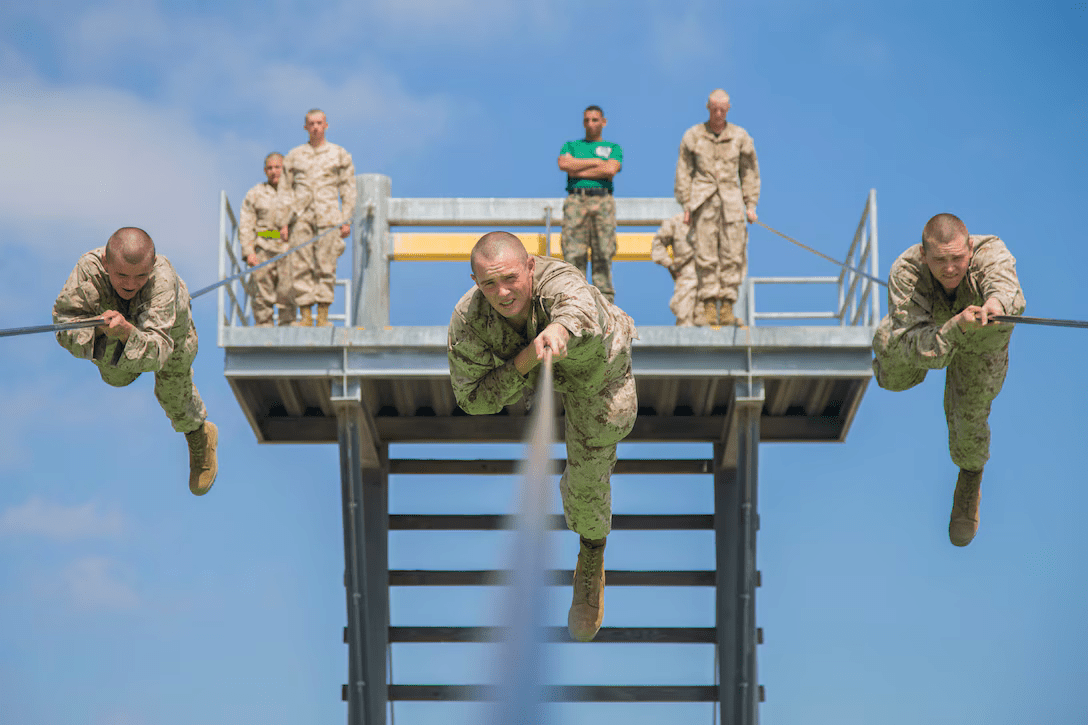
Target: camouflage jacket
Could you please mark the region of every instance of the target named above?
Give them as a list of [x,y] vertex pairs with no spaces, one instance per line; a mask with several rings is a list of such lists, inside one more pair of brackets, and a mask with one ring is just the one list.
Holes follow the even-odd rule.
[[[278,230],[288,222],[287,215],[290,209],[290,195],[279,191],[266,181],[256,185],[248,191],[241,206],[239,226],[239,235],[243,256],[254,254],[256,246],[276,254],[287,250],[287,245],[278,235]],[[277,231],[276,237],[257,236],[259,232],[272,232]]]
[[760,194],[760,178],[757,158],[752,137],[741,127],[728,122],[722,134],[713,134],[704,122],[688,129],[682,137],[676,169],[674,192],[676,199],[686,211],[693,211],[716,193],[720,194],[727,220],[744,220],[746,208],[756,208]]
[[965,332],[950,320],[970,305],[980,306],[992,297],[998,301],[1006,315],[1021,315],[1027,305],[1015,271],[1015,259],[1000,238],[992,235],[971,235],[973,251],[967,272],[953,294],[949,295],[933,276],[924,260],[921,244],[910,247],[893,264],[889,275],[888,314],[877,333],[884,348],[925,368],[947,367],[956,348],[981,351],[1005,344],[1009,325],[988,326]]
[[[683,223],[683,212],[669,219],[665,220],[652,240],[651,251],[651,260],[656,263],[665,267],[672,271],[676,271],[693,261],[695,255],[695,251],[688,237],[690,226]],[[667,248],[672,247],[672,253],[671,258]]]
[[308,143],[296,147],[289,152],[284,160],[283,180],[287,191],[293,192],[292,209],[297,216],[312,222],[318,229],[352,223],[356,201],[356,184],[354,167],[351,155],[339,145],[327,141],[316,149]]
[[151,276],[132,300],[121,299],[112,287],[102,261],[105,248],[101,247],[82,255],[55,302],[53,313],[54,322],[59,323],[100,315],[107,310],[118,310],[136,328],[125,342],[105,336],[92,327],[56,332],[59,343],[76,357],[87,359],[133,373],[159,371],[194,327],[191,317],[190,300],[186,286],[165,256],[157,255]]
[[520,332],[492,307],[477,287],[467,292],[456,305],[449,325],[448,354],[453,391],[460,408],[471,414],[495,413],[517,401],[536,384],[540,367],[522,377],[512,361],[549,323],[560,323],[569,331],[568,356],[554,363],[555,390],[577,397],[596,395],[609,383],[630,374],[630,342],[637,336],[633,322],[627,314],[611,303],[569,263],[537,256],[533,276],[531,306],[525,333]]

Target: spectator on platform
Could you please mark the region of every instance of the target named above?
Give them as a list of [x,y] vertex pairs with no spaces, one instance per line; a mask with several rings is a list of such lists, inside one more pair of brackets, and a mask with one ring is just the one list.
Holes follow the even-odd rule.
[[471,253],[472,278],[476,285],[458,301],[450,321],[448,352],[452,386],[459,406],[469,414],[493,414],[522,400],[538,383],[538,366],[548,348],[552,353],[555,390],[563,395],[567,464],[559,485],[568,528],[580,535],[580,551],[574,577],[572,605],[567,618],[571,637],[584,642],[594,638],[602,623],[604,582],[603,552],[611,524],[610,476],[616,461],[616,445],[632,430],[638,409],[631,365],[631,341],[637,336],[633,321],[572,265],[555,259],[528,254],[520,239],[510,233],[497,231],[482,236]]
[[675,197],[684,209],[684,221],[692,226],[698,287],[697,298],[709,325],[744,325],[733,313],[740,284],[747,272],[747,223],[754,223],[760,194],[760,178],[757,158],[752,137],[742,128],[726,121],[731,101],[725,90],[717,89],[709,95],[707,105],[709,120],[687,129],[681,140],[675,176]]
[[1014,258],[1000,238],[990,235],[969,235],[965,223],[948,213],[934,216],[925,224],[920,244],[910,247],[893,263],[889,277],[888,313],[875,331],[873,368],[878,386],[891,391],[903,391],[923,382],[929,369],[946,368],[944,403],[951,459],[959,468],[949,526],[950,541],[957,546],[967,546],[978,531],[979,520],[979,491],[983,468],[989,457],[990,432],[988,422],[992,402],[1000,391],[1008,369],[1008,351],[1012,326],[991,320],[994,315],[1022,315],[1026,302],[1016,274]]
[[317,235],[323,236],[304,251],[290,255],[292,276],[291,299],[299,306],[299,326],[314,326],[311,305],[317,303],[317,326],[331,326],[328,317],[330,304],[333,300],[337,262],[345,247],[344,239],[350,234],[356,199],[356,180],[352,157],[344,148],[325,139],[328,125],[324,111],[312,108],[305,116],[304,128],[309,135],[309,141],[291,150],[284,160],[284,182],[286,190],[293,195],[293,209],[295,216],[289,230],[280,230],[289,235],[289,243],[292,248],[302,245]]
[[690,227],[684,220],[684,213],[682,212],[669,219],[665,220],[653,238],[651,250],[652,261],[666,268],[674,280],[674,292],[669,303],[670,309],[676,317],[676,325],[683,327],[706,324],[702,311],[696,309],[697,276],[695,272],[694,257],[695,253],[690,238]]
[[[257,184],[248,191],[241,206],[239,229],[239,237],[245,262],[252,268],[287,250],[287,243],[280,231],[286,221],[283,217],[290,205],[282,203],[283,195],[279,192],[283,166],[283,155],[275,152],[266,155],[263,168],[268,181]],[[290,277],[288,273],[290,260],[285,259],[253,273],[250,278],[254,292],[251,298],[255,326],[272,326],[275,307],[279,304],[278,317],[280,326],[289,325],[295,320],[295,307],[289,300]]]
[[[140,228],[126,227],[116,231],[105,245],[82,255],[55,302],[53,317],[55,324],[102,316],[103,325],[55,332],[59,343],[77,358],[89,359],[96,365],[103,380],[113,386],[127,386],[145,372],[155,372],[154,394],[176,430],[185,434],[190,455],[189,488],[194,495],[203,495],[209,491],[217,476],[217,427],[207,419],[206,409],[193,382],[192,365],[198,350],[198,337],[192,320],[188,290],[166,257],[157,255],[151,237]],[[123,456],[115,461],[124,470]]]
[[615,296],[610,265],[616,252],[616,212],[613,194],[613,177],[620,171],[623,158],[622,149],[618,144],[602,140],[602,132],[607,122],[600,107],[592,104],[583,111],[584,138],[566,142],[561,149],[558,161],[559,169],[567,174],[567,197],[564,202],[561,244],[563,259],[575,266],[585,277],[587,269],[587,257],[591,258],[593,283],[609,301],[614,301]]

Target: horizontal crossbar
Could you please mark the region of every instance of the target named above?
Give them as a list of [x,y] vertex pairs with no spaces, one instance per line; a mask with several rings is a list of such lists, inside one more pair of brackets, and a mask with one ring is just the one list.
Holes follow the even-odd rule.
[[[477,586],[504,585],[508,579],[509,572],[500,570],[389,570],[389,582],[391,586]],[[607,586],[716,586],[716,572],[711,570],[645,571],[607,570],[606,575]],[[550,570],[546,581],[547,585],[568,586],[573,579],[573,570]]]
[[[716,641],[716,627],[602,627],[594,639],[598,643],[640,643],[711,644]],[[389,627],[389,642],[394,643],[489,643],[504,639],[506,629],[499,627],[403,627]],[[545,627],[546,641],[563,643],[572,641],[567,627]]]
[[[566,685],[545,687],[545,701],[556,702],[713,702],[719,699],[719,687],[714,685],[679,686],[673,685]],[[492,687],[476,685],[388,685],[388,697],[389,701],[476,701],[495,700],[498,693]]]
[[[508,517],[494,514],[395,514],[389,516],[389,530],[496,530],[512,528]],[[611,529],[616,530],[714,530],[714,518],[712,514],[683,514],[665,515],[613,514]],[[555,530],[567,529],[563,515],[553,515],[550,521],[550,529]]]
[[[390,465],[390,474],[427,475],[435,474],[458,475],[480,475],[489,474],[512,475],[518,473],[523,461],[507,459],[392,459]],[[662,475],[685,474],[712,474],[712,459],[619,459],[614,469],[615,474],[651,474]],[[552,460],[552,473],[557,474],[561,473],[566,463],[564,459]]]

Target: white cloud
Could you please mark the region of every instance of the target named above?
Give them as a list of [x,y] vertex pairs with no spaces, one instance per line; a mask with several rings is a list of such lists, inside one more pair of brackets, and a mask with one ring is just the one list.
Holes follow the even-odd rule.
[[141,600],[130,582],[132,578],[131,572],[119,563],[106,557],[96,556],[87,556],[76,560],[63,569],[59,576],[62,594],[74,608],[88,609],[129,610],[139,607]]
[[38,536],[50,539],[69,541],[79,539],[102,538],[117,538],[124,532],[124,521],[121,512],[116,509],[102,510],[96,502],[67,506],[59,503],[47,501],[39,497],[32,497],[23,504],[11,507],[0,513],[0,536]]

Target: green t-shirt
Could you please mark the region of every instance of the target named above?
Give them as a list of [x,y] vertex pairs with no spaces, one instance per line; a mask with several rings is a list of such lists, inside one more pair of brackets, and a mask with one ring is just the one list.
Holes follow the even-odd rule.
[[[602,140],[592,142],[581,139],[566,142],[561,148],[560,156],[569,153],[572,157],[580,159],[598,158],[606,160],[617,160],[622,164],[623,156],[621,148],[618,144]],[[612,181],[584,179],[575,179],[568,175],[566,189],[568,193],[575,188],[603,188],[613,191]]]

